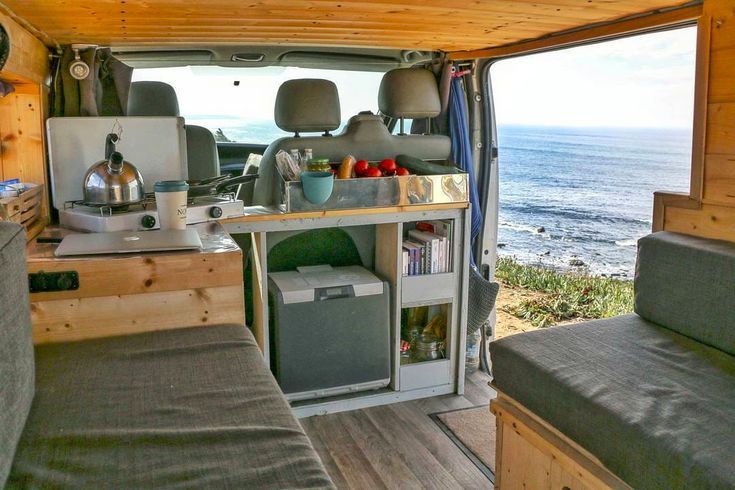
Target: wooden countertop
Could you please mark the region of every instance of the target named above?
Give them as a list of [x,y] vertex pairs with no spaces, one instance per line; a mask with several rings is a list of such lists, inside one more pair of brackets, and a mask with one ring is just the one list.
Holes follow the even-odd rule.
[[288,213],[282,212],[274,208],[259,206],[245,207],[245,214],[241,216],[219,220],[222,225],[243,223],[277,221],[322,218],[330,218],[351,216],[404,213],[456,209],[466,209],[470,204],[466,202],[456,202],[454,203],[432,204],[421,204],[400,206],[378,207],[369,207],[353,209],[322,210]]

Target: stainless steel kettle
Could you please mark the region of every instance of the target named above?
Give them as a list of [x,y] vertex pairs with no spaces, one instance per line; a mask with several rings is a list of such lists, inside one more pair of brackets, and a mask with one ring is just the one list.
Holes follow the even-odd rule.
[[85,204],[91,205],[115,207],[122,207],[141,202],[145,196],[143,177],[133,164],[124,160],[123,155],[114,149],[114,144],[119,137],[114,134],[108,134],[106,142],[106,158],[97,162],[88,169],[84,177],[83,190]]

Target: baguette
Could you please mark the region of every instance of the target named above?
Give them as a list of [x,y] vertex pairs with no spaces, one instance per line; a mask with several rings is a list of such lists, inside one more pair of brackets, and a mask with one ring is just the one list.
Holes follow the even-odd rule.
[[337,179],[350,179],[353,175],[353,171],[356,160],[354,156],[349,155],[344,158],[337,172]]

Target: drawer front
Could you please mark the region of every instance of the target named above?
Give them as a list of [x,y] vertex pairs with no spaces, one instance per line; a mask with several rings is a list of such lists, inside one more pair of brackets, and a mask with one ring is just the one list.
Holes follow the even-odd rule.
[[445,385],[451,383],[450,374],[450,359],[439,360],[412,364],[402,365],[400,369],[400,376],[399,381],[400,391],[408,391],[416,389]]
[[411,276],[406,276],[402,277],[401,292],[402,303],[404,307],[408,306],[441,302],[451,302],[454,297],[456,289],[456,277],[455,273],[442,273],[440,274],[434,274]]

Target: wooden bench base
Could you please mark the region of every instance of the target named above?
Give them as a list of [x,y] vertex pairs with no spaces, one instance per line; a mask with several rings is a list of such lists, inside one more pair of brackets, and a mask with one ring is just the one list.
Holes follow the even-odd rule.
[[602,465],[600,461],[580,446],[511,398],[499,392],[497,398],[491,401],[490,409],[496,417],[497,435],[495,487],[503,490],[520,489],[548,489],[561,490],[625,488],[631,488]]

